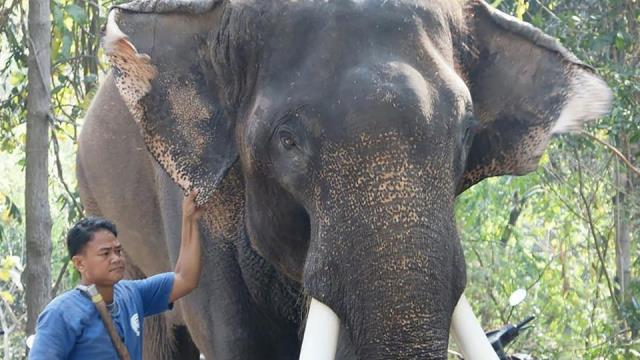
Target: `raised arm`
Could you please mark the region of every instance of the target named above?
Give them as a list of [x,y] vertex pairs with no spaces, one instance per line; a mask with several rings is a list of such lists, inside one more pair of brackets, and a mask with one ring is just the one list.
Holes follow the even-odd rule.
[[201,248],[198,221],[201,215],[201,209],[197,208],[195,201],[196,193],[194,191],[184,198],[182,206],[182,224],[181,243],[180,250],[175,269],[175,278],[174,283],[170,297],[170,303],[186,295],[196,288],[200,279],[201,267]]

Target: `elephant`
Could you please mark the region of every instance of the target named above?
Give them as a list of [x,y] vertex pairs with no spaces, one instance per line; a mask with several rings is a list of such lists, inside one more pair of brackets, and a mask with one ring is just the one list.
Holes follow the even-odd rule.
[[179,246],[181,192],[198,191],[197,202],[206,210],[200,222],[204,265],[199,288],[176,304],[172,315],[154,320],[145,333],[145,359],[196,358],[199,351],[208,359],[297,359],[311,298],[330,308],[340,320],[336,359],[446,358],[452,312],[466,285],[465,260],[455,224],[454,205],[457,195],[488,176],[527,174],[535,169],[552,136],[581,129],[583,123],[607,114],[612,100],[611,91],[597,73],[554,39],[533,26],[498,11],[482,1],[421,0],[137,0],[111,9],[102,44],[112,66],[91,104],[78,141],[77,172],[81,198],[87,213],[108,217],[116,223],[135,278],[173,269]]

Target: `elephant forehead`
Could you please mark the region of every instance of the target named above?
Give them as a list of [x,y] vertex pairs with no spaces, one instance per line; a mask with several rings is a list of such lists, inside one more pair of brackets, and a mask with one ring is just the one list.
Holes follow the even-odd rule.
[[[279,73],[286,73],[285,69],[300,68],[299,62],[315,61],[316,67],[323,64],[341,66],[360,54],[371,56],[383,55],[394,56],[412,55],[415,59],[421,30],[426,30],[441,51],[446,52],[451,59],[451,34],[462,28],[461,7],[448,1],[388,1],[382,0],[360,1],[302,1],[291,1],[268,2],[268,10],[251,12],[257,19],[246,20],[247,8],[255,9],[258,5],[254,2],[239,1],[233,11],[238,12],[238,16],[230,17],[230,27],[243,29],[243,35],[250,44],[265,44],[264,49],[271,62],[269,66]],[[234,51],[232,47],[221,51]],[[254,25],[244,25],[247,21]],[[372,54],[372,50],[380,53]],[[317,76],[329,75],[325,73]]]
[[405,63],[394,61],[356,67],[349,71],[343,80],[339,93],[340,97],[355,102],[370,101],[387,104],[394,108],[402,107],[410,102],[425,114],[430,114],[433,106],[432,100],[433,90],[432,85],[427,83],[422,75],[414,68]]

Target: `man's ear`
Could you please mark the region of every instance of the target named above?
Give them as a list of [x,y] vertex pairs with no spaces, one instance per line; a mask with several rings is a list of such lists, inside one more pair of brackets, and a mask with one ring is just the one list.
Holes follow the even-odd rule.
[[581,128],[583,123],[607,114],[612,100],[612,92],[590,66],[584,64],[555,40],[536,28],[492,8],[483,1],[474,0],[470,2],[467,12],[468,24],[468,35],[462,57],[474,106],[474,112],[479,125],[470,148],[464,173],[458,188],[459,193],[486,177],[509,174],[522,175],[535,170],[552,134],[575,131]]
[[86,267],[85,261],[83,256],[79,254],[72,256],[71,260],[74,266],[78,272],[82,274],[84,271]]
[[198,190],[197,204],[202,204],[209,197],[238,157],[234,136],[235,123],[222,109],[217,80],[213,76],[210,51],[207,41],[219,23],[222,11],[218,5],[219,1],[207,1],[193,9],[184,7],[186,2],[160,1],[138,1],[110,10],[104,40],[104,48],[111,64],[116,85],[125,103],[140,128],[146,145],[151,154],[176,183],[185,191]]

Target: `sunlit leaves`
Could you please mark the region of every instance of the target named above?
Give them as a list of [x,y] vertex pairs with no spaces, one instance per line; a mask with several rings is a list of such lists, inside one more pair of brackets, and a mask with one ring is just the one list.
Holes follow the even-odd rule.
[[[534,333],[515,347],[530,350],[536,358],[565,359],[632,359],[640,345],[637,333],[640,328],[640,251],[637,246],[640,224],[640,182],[611,151],[585,137],[568,136],[552,144],[552,148],[542,160],[539,172],[515,181],[490,180],[459,199],[458,218],[466,251],[469,279],[468,290],[486,320],[499,322],[504,309],[493,301],[509,295],[506,290],[518,282],[529,284],[532,280],[531,274],[539,273],[539,281],[531,289],[522,311],[539,315]],[[503,10],[543,28],[589,65],[594,66],[614,90],[614,107],[611,115],[590,125],[588,132],[619,148],[637,167],[640,154],[640,47],[640,7],[637,1],[613,0],[601,1],[531,1],[505,0],[492,2]],[[631,282],[630,287],[632,301],[617,308],[613,299],[621,289],[615,278],[616,254],[613,195],[624,193],[632,246]],[[512,206],[510,195],[516,192],[522,194],[523,186],[541,188],[528,199],[513,233],[513,241],[502,247],[493,240],[500,227],[506,226],[507,214]],[[632,188],[621,188],[614,180],[617,172],[634,183]],[[612,279],[613,295],[607,284],[607,275]],[[586,209],[590,211],[593,224],[589,225]],[[487,202],[499,201],[495,206]],[[604,258],[602,262],[598,250]]]
[[18,257],[14,256],[6,256],[0,260],[0,297],[10,304],[14,302],[14,296],[11,291],[22,291],[23,289],[20,279],[20,275],[23,270],[23,268]]
[[22,217],[21,212],[17,205],[12,201],[10,197],[0,192],[0,201],[4,203],[4,209],[0,207],[1,212],[0,215],[0,221],[7,223],[14,219],[18,223],[22,223]]
[[10,292],[6,291],[0,291],[0,298],[6,302],[10,304],[11,304],[14,302],[14,298],[12,294]]
[[[70,224],[82,216],[78,207],[79,197],[76,188],[73,161],[79,123],[88,107],[89,100],[97,85],[100,67],[97,55],[99,44],[99,29],[104,20],[100,15],[107,12],[94,1],[55,0],[51,2],[52,40],[51,77],[52,87],[51,94],[52,142],[49,168],[52,175],[49,182],[53,223],[52,235],[53,255],[52,273],[55,280],[66,255],[63,234]],[[0,162],[3,178],[0,183],[0,262],[8,255],[24,256],[24,230],[22,206],[23,183],[18,180],[24,177],[24,159],[27,83],[27,66],[26,7],[29,2],[18,0],[9,0],[0,5],[0,89]],[[0,267],[0,303],[0,307],[9,304],[8,311],[15,311],[15,316],[7,319],[24,319],[25,305],[20,276],[22,269],[17,265],[12,268]],[[10,343],[16,343],[15,352],[9,352],[9,359],[23,358],[23,326],[16,320],[16,326],[9,335]],[[63,279],[62,289],[66,288],[72,279],[69,273]]]
[[528,1],[524,0],[516,0],[515,4],[516,6],[515,12],[515,16],[519,19],[522,20],[525,12],[529,9],[529,5]]

